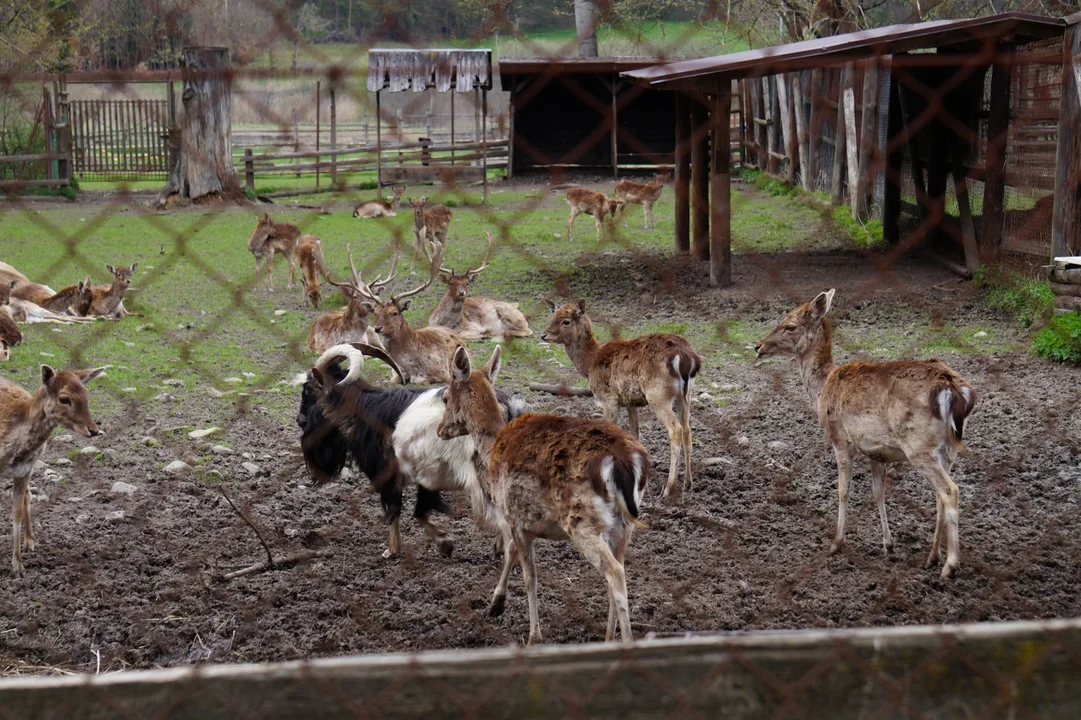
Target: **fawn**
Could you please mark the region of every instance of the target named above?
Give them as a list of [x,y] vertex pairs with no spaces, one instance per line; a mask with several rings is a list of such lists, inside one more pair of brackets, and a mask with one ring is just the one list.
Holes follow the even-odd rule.
[[659,198],[664,187],[669,181],[672,176],[669,172],[655,174],[651,183],[641,183],[629,180],[620,181],[615,186],[615,198],[624,202],[620,207],[620,213],[625,227],[627,227],[625,212],[627,203],[643,205],[645,229],[655,228],[655,220],[653,214],[653,205]]
[[315,308],[319,307],[321,300],[320,275],[326,276],[321,240],[316,235],[306,234],[299,237],[295,254],[301,269],[301,274],[304,285],[306,300]]
[[353,213],[353,217],[367,219],[381,217],[396,217],[396,213],[399,208],[402,196],[407,186],[397,186],[392,188],[394,193],[392,200],[388,201],[382,199],[362,201],[355,206]]
[[587,214],[593,216],[596,224],[597,241],[601,240],[605,215],[609,215],[614,219],[623,204],[622,200],[607,197],[602,193],[584,188],[574,188],[567,192],[566,198],[570,208],[570,215],[568,221],[568,240],[572,240],[573,224],[576,217],[580,214]]
[[275,254],[281,254],[288,260],[290,273],[287,288],[292,289],[295,279],[295,249],[301,233],[297,226],[289,223],[273,222],[265,212],[263,217],[258,220],[257,225],[250,236],[248,246],[250,252],[255,256],[256,274],[255,287],[258,288],[261,271],[261,261],[265,264],[268,281],[268,290],[273,291],[273,260]]
[[109,264],[105,266],[108,272],[113,275],[113,282],[108,286],[92,287],[88,305],[86,295],[80,291],[80,299],[76,301],[73,307],[77,315],[83,316],[121,318],[127,317],[129,314],[123,306],[123,298],[131,282],[131,278],[138,266],[137,262],[127,267],[115,267]]

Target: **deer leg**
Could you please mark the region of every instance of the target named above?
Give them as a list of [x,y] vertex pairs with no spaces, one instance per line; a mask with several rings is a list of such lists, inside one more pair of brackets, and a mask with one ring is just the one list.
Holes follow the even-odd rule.
[[515,529],[514,534],[514,542],[516,546],[516,551],[521,563],[524,583],[527,590],[530,628],[528,644],[538,643],[543,641],[539,620],[537,592],[537,573],[536,569],[533,543],[535,538],[531,533]]
[[295,255],[290,253],[287,257],[289,262],[289,281],[286,289],[293,289],[295,285]]
[[682,446],[685,466],[684,477],[684,488],[689,491],[692,486],[692,471],[691,466],[692,444],[692,436],[690,424],[690,384],[685,392],[677,398],[680,422],[682,431]]
[[255,258],[255,281],[254,286],[257,291],[260,285],[261,277],[262,273],[261,262],[260,256],[256,255]]
[[503,529],[500,536],[503,542],[503,566],[500,577],[487,610],[489,616],[496,617],[503,614],[505,607],[507,587],[509,576],[517,559],[516,546],[509,529]]
[[649,229],[653,226],[652,207],[652,203],[647,202],[643,204],[644,222],[644,228]]
[[[616,622],[618,618],[618,611],[616,599],[609,585],[609,613],[608,622],[606,630],[606,641],[612,641],[615,636]],[[620,564],[625,566],[625,558],[626,550],[630,540],[631,532],[629,528],[617,544],[613,551],[615,558]]]
[[570,213],[568,224],[568,241],[574,240],[573,239],[572,233],[573,229],[573,223],[575,219],[579,213],[578,209],[572,207]]
[[943,504],[941,499],[936,491],[935,497],[936,503],[936,512],[935,525],[932,543],[924,568],[930,568],[936,564],[940,558],[941,546],[941,540],[944,534],[943,529]]
[[872,482],[873,493],[880,517],[882,527],[884,551],[887,555],[893,552],[893,543],[888,524],[885,505],[885,483],[887,471],[886,463],[871,460]]
[[844,543],[846,524],[846,508],[849,485],[851,480],[852,466],[851,450],[847,446],[835,445],[834,449],[838,470],[838,513],[836,535],[830,550],[831,555],[836,553],[843,547]]
[[[941,574],[943,578],[950,578],[959,565],[959,543],[958,520],[959,489],[938,460],[933,457],[922,457],[908,453],[906,448],[906,453],[914,465],[931,483],[935,487],[937,501],[936,538],[940,544],[940,536],[944,531],[947,550],[947,558]],[[937,548],[932,548],[936,550],[934,559],[937,559]]]
[[[605,540],[591,530],[576,530],[570,534],[571,541],[587,561],[603,575],[608,585],[610,601],[610,618],[612,613],[612,604],[619,623],[621,638],[624,643],[629,643],[632,639],[629,617],[629,605],[625,574],[623,563],[618,560]],[[614,623],[609,622],[609,630],[606,634],[606,641],[614,640]]]
[[27,492],[28,478],[15,478],[13,484],[12,524],[13,538],[12,568],[13,574],[17,577],[22,577],[25,569],[22,562],[22,553],[21,555],[23,524],[22,520],[23,504],[23,494]]
[[619,210],[621,218],[625,228],[629,228],[626,218],[626,202],[624,205],[620,206]]
[[668,480],[662,497],[667,498],[681,494],[681,489],[677,489],[678,465],[683,446],[682,427],[680,422],[672,408],[672,399],[667,397],[660,397],[647,395],[646,399],[657,417],[665,427],[668,433],[670,442],[670,463]]
[[30,506],[30,494],[28,491],[23,493],[22,497],[23,507],[23,515],[22,519],[23,523],[24,539],[23,546],[26,551],[33,551],[36,545],[32,527],[32,520]]
[[639,415],[637,407],[629,406],[625,409],[627,410],[628,422],[631,433],[637,438],[640,438],[639,427]]
[[274,289],[273,284],[273,276],[274,254],[272,251],[268,256],[264,258],[264,262],[266,270],[268,291],[272,293]]
[[596,238],[598,242],[601,241],[603,232],[603,214],[598,214],[594,216],[596,229]]

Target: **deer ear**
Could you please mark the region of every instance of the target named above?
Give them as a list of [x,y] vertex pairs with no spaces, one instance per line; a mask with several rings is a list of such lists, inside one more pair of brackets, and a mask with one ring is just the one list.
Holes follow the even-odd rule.
[[130,272],[133,273],[135,272],[137,268],[139,263],[135,261],[130,267]]
[[438,277],[442,282],[447,283],[449,284],[450,278],[446,273],[440,273]]
[[496,345],[490,358],[485,367],[485,372],[490,382],[494,383],[501,369],[501,346]]
[[812,315],[815,319],[819,319],[825,315],[830,309],[835,292],[835,288],[821,293],[812,301],[811,305]]
[[74,374],[85,384],[105,375],[105,367],[99,368],[74,371]]
[[408,310],[411,305],[411,299],[407,299],[401,303],[400,306],[400,310],[404,312],[404,311]]
[[55,377],[56,373],[54,369],[48,365],[44,364],[41,367],[41,378],[43,386],[49,387]]
[[18,282],[17,280],[11,280],[9,284],[9,290],[14,290]]
[[270,221],[268,213],[264,213],[262,220],[262,222],[267,223],[271,222]]
[[114,267],[110,264],[106,264],[105,266],[107,270],[110,274],[115,275],[116,271]]
[[575,308],[575,317],[577,318],[586,313],[586,306],[583,298],[576,303]]
[[472,371],[470,359],[466,349],[462,346],[458,346],[451,362],[451,374],[454,381],[461,382],[467,380],[470,376]]
[[543,301],[546,306],[550,311],[550,312],[555,313],[558,308],[558,306],[555,302],[548,298],[544,298]]

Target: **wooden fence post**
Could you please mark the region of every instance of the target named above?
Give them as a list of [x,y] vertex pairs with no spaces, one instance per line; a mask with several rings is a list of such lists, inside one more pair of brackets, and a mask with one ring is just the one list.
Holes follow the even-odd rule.
[[870,205],[869,201],[873,193],[874,186],[872,180],[873,161],[877,144],[875,136],[879,88],[879,76],[876,60],[871,60],[865,65],[863,83],[863,107],[860,137],[857,186],[854,210],[855,217],[859,220],[865,220],[869,215]]
[[757,145],[757,166],[760,171],[766,171],[769,166],[769,147],[767,117],[767,106],[769,101],[768,84],[764,86],[766,78],[754,78],[753,83],[754,92],[753,111],[753,119],[755,130],[755,138]]
[[803,112],[803,106],[802,77],[800,72],[792,72],[791,77],[791,97],[795,122],[795,128],[800,179],[802,188],[807,191],[811,190],[811,182],[808,171],[809,165],[808,159],[807,136]]
[[245,186],[248,191],[254,193],[254,165],[251,148],[245,148],[244,154],[245,178]]
[[986,262],[997,260],[1002,243],[1005,159],[1009,125],[1009,114],[1011,98],[1011,84],[1012,62],[1002,62],[1004,56],[1012,59],[1014,48],[1012,44],[1005,43],[999,45],[995,62],[992,67],[986,157],[987,168],[984,186],[983,225],[980,240],[981,259]]
[[[315,143],[315,149],[317,153],[320,149],[321,121],[321,81],[317,80],[316,89],[316,120]],[[317,154],[315,158],[316,167],[315,172],[315,186],[318,190],[320,186],[320,167],[319,169],[320,156]]]
[[1061,75],[1057,155],[1050,258],[1065,256],[1081,251],[1081,174],[1081,25],[1073,24],[1066,29],[1064,41],[1064,62]]
[[785,171],[785,180],[787,184],[794,186],[798,167],[798,151],[796,147],[796,136],[794,128],[794,119],[792,109],[792,101],[789,90],[790,84],[787,72],[776,75],[776,86],[780,111],[783,139],[784,154],[787,160]]
[[884,240],[890,244],[897,244],[900,239],[899,222],[901,206],[901,187],[903,167],[903,146],[900,139],[904,130],[904,121],[900,104],[898,76],[891,73],[890,88],[888,99],[887,130],[886,135],[887,149],[882,217]]
[[722,80],[719,92],[715,95],[712,110],[712,131],[713,135],[712,150],[710,204],[711,209],[710,236],[710,286],[725,286],[731,284],[731,199],[730,195],[731,129],[730,123],[731,103],[731,82]]
[[699,260],[707,260],[709,256],[709,201],[708,197],[709,183],[708,167],[709,163],[709,130],[708,111],[704,104],[706,98],[691,97],[690,101],[691,105],[691,122],[692,144],[691,172],[692,242],[692,256]]
[[806,174],[809,176],[810,190],[818,187],[821,163],[821,141],[823,122],[825,115],[823,104],[822,85],[823,75],[821,69],[817,68],[811,71],[810,81],[811,91],[811,107],[809,120],[807,162]]
[[780,175],[780,149],[781,137],[779,125],[780,113],[777,89],[776,76],[767,76],[766,81],[767,91],[765,101],[767,128],[767,136],[768,152],[767,171],[773,175]]
[[338,186],[337,167],[337,130],[336,107],[336,88],[334,83],[330,88],[330,131],[331,161],[331,176],[332,184]]
[[674,211],[675,252],[677,255],[690,253],[690,190],[691,118],[688,98],[683,92],[677,91],[675,95],[675,106],[676,122],[675,126]]
[[844,179],[847,150],[847,136],[844,107],[844,88],[850,83],[850,75],[854,71],[851,63],[844,66],[841,73],[837,96],[837,110],[834,128],[834,152],[831,182],[831,204],[838,205],[843,204],[844,194]]
[[856,71],[854,67],[846,75],[846,81],[842,90],[844,113],[844,122],[846,130],[846,160],[849,197],[853,216],[857,215],[858,182],[859,167],[858,163],[859,137],[856,131],[855,82]]

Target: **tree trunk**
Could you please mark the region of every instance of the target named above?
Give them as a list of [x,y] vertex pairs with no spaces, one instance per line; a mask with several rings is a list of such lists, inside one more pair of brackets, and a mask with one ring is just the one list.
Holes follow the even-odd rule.
[[210,47],[194,47],[182,50],[181,61],[184,84],[182,96],[183,111],[176,128],[172,128],[170,141],[178,148],[167,185],[158,196],[158,204],[164,206],[172,195],[198,202],[239,196],[241,192],[232,162],[231,149],[231,81],[227,76],[229,65],[228,48]]
[[574,0],[575,18],[576,29],[579,47],[579,53],[581,57],[598,57],[598,47],[596,29],[596,0]]

